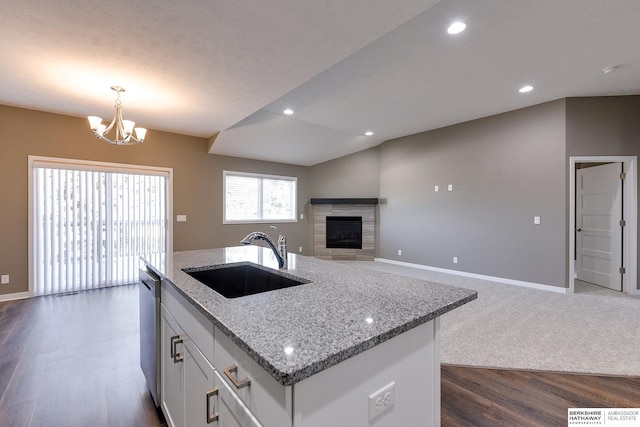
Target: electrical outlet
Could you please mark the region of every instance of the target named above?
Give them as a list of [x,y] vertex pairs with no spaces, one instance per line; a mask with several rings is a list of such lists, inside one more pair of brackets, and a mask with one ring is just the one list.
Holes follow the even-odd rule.
[[398,256],[401,256],[402,254],[402,252],[399,248],[398,252]]
[[456,264],[458,263],[458,259],[457,257],[453,257],[453,263]]
[[304,215],[302,212],[300,215],[300,219],[303,220],[304,219]]
[[9,284],[10,280],[10,276],[8,275],[1,275],[0,278],[0,284]]
[[436,185],[434,187],[434,192],[438,192],[439,191],[439,187],[440,186]]
[[302,252],[303,250],[302,246],[299,247],[299,252]]
[[371,421],[393,407],[395,402],[395,382],[392,382],[381,389],[368,396],[369,402],[369,421]]
[[540,216],[534,216],[534,225],[538,225],[541,224],[541,220]]
[[450,184],[448,186],[448,191],[453,191],[453,186],[454,185]]
[[186,222],[187,220],[187,216],[185,215],[177,215],[176,218],[176,222]]

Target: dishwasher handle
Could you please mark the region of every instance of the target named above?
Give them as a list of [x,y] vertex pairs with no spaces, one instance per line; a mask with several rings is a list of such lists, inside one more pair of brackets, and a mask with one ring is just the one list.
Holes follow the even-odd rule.
[[156,297],[159,297],[160,291],[160,278],[152,272],[145,268],[139,268],[139,279],[140,283],[144,285],[149,292]]

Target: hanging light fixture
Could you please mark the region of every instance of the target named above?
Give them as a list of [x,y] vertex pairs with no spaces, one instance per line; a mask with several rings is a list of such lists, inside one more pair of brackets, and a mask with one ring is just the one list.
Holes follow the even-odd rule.
[[[122,145],[133,145],[143,142],[147,131],[145,128],[136,127],[134,130],[135,122],[128,120],[123,120],[122,115],[122,110],[120,94],[126,90],[119,86],[111,86],[111,89],[116,92],[115,111],[114,117],[110,124],[106,125],[102,123],[102,118],[95,116],[88,116],[90,127],[98,139],[111,144]],[[106,135],[114,129],[115,139],[109,139]],[[132,135],[135,130],[135,137]]]

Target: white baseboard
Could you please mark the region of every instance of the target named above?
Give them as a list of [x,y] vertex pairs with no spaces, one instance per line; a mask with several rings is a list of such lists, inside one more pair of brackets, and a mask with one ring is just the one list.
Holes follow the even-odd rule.
[[414,268],[439,272],[478,279],[513,285],[547,291],[566,294],[570,291],[566,288],[562,288],[555,286],[530,282],[484,275],[460,271],[422,265],[381,258],[375,258],[376,261],[399,265]]
[[20,293],[16,293],[0,295],[0,302],[16,300],[29,298],[29,292],[18,292]]

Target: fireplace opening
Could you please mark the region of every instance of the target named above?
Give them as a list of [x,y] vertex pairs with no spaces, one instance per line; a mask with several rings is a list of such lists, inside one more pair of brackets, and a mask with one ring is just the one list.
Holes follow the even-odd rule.
[[362,217],[358,216],[326,216],[326,248],[332,248],[362,249]]

